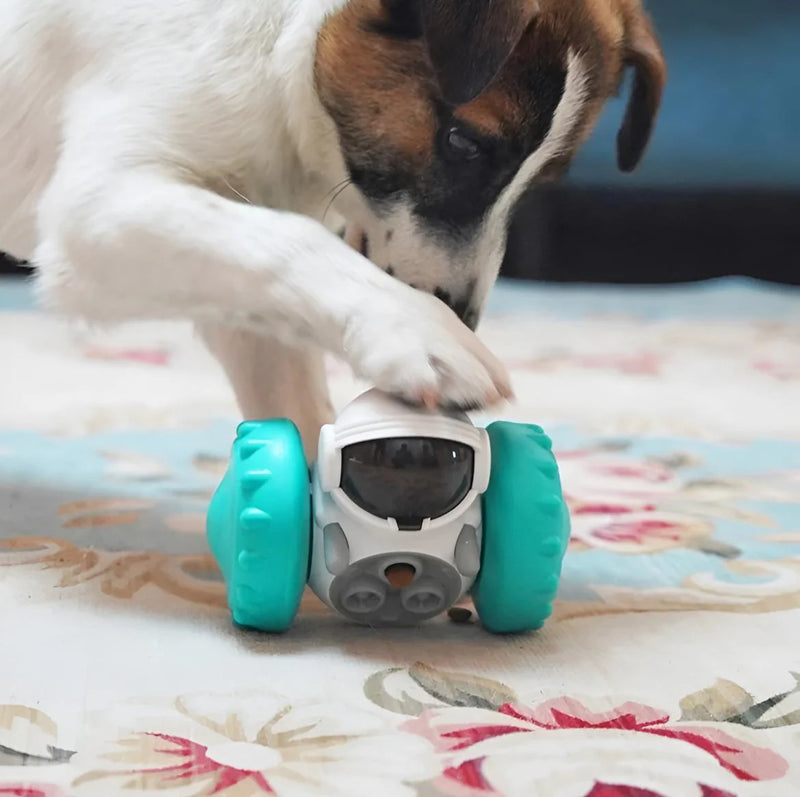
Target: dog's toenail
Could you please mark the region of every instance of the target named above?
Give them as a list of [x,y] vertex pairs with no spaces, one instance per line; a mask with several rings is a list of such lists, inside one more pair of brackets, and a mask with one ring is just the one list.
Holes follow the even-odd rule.
[[433,390],[426,390],[428,391],[423,391],[420,397],[420,403],[429,410],[435,410],[439,403],[439,397]]

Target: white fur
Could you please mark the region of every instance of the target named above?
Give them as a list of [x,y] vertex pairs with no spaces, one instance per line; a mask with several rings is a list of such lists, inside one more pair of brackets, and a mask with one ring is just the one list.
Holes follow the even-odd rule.
[[487,225],[493,232],[485,237],[492,242],[501,239],[500,231],[505,225],[512,209],[532,180],[548,162],[565,151],[574,136],[574,132],[587,101],[587,84],[588,76],[582,60],[573,50],[568,55],[567,75],[563,94],[556,109],[548,135],[536,151],[528,157],[494,205],[487,221]]
[[[294,349],[309,346],[335,352],[372,384],[405,395],[474,404],[492,402],[509,392],[505,369],[443,303],[388,276],[321,224],[331,192],[346,176],[335,127],[317,99],[313,78],[315,39],[322,23],[344,0],[3,0],[0,4],[0,248],[36,261],[39,291],[46,304],[97,323],[146,318],[187,318],[196,322],[224,365],[247,416],[294,414],[310,437],[330,413],[317,357]],[[499,201],[480,239],[470,251],[445,251],[419,231],[410,216],[394,219],[393,243],[376,244],[375,262],[392,260],[404,281],[448,288],[454,296],[465,283],[476,280],[483,298],[496,276],[503,253],[506,218],[514,198],[547,157],[535,154]],[[557,149],[581,96],[580,69],[571,70],[562,111],[540,153]],[[344,191],[334,207],[351,222],[373,232],[380,224],[354,188]]]
[[569,145],[579,124],[582,111],[587,101],[587,72],[581,59],[574,51],[570,50],[564,91],[554,114],[550,130],[539,148],[526,159],[515,176],[496,201],[486,220],[481,241],[482,245],[481,256],[486,262],[497,263],[497,270],[484,276],[480,288],[484,297],[496,279],[505,249],[508,220],[513,208],[533,179],[553,158],[563,153]]

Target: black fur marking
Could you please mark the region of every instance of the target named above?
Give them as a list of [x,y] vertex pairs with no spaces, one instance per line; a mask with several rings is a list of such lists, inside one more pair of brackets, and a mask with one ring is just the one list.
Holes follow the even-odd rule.
[[[441,104],[437,109],[437,130],[433,159],[422,172],[416,173],[393,153],[359,146],[351,149],[347,160],[353,182],[375,203],[390,206],[397,200],[409,200],[417,217],[449,237],[468,238],[515,174],[526,157],[537,149],[550,131],[554,114],[565,88],[566,70],[561,64],[545,64],[532,65],[528,73],[518,101],[523,107],[528,125],[501,138],[489,137],[454,118],[450,110]],[[471,160],[454,159],[447,151],[447,134],[455,126],[480,144],[481,156]]]
[[445,290],[440,287],[437,287],[434,292],[434,296],[449,306],[451,306],[451,296],[449,292]]
[[451,308],[454,312],[469,328],[474,330],[477,324],[478,317],[476,312],[471,306],[475,286],[473,281],[468,287],[461,299],[454,300],[450,292],[438,286],[434,291],[434,296]]
[[386,14],[384,19],[371,21],[369,28],[371,31],[392,39],[409,41],[421,38],[423,34],[421,14],[419,0],[381,0]]
[[474,331],[477,329],[479,318],[477,311],[470,309],[465,312],[462,318],[463,323],[471,330]]

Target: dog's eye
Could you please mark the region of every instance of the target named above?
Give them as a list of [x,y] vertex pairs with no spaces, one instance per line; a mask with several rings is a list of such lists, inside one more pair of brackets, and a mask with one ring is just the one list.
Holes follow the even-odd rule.
[[372,25],[373,30],[388,38],[400,40],[413,40],[421,38],[423,34],[419,3],[415,0],[383,0],[382,4],[386,17]]
[[449,159],[459,161],[472,161],[478,159],[483,153],[481,145],[467,134],[463,129],[454,126],[447,129],[444,139],[445,151]]

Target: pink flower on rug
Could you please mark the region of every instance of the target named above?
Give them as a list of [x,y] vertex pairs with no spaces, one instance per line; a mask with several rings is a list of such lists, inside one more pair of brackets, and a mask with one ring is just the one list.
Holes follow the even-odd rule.
[[697,797],[730,797],[729,782],[774,780],[783,777],[789,764],[776,752],[754,745],[732,734],[740,729],[671,721],[668,713],[647,705],[629,702],[603,712],[594,712],[579,701],[565,696],[531,708],[506,702],[497,711],[457,707],[429,710],[403,727],[430,740],[445,759],[445,771],[436,784],[447,793],[464,797],[526,793],[526,782],[546,790],[545,783],[574,784],[575,797],[659,797],[656,784],[679,777],[681,783],[697,784]]
[[270,766],[280,761],[280,754],[270,748],[244,742],[234,742],[224,745],[225,756],[221,751],[179,736],[159,733],[148,733],[140,740],[143,749],[149,748],[149,755],[165,757],[161,765],[136,769],[130,773],[157,784],[157,788],[168,788],[171,781],[175,786],[182,782],[194,784],[209,779],[213,787],[212,794],[223,793],[241,783],[249,787],[248,792],[256,794],[274,794],[275,792],[261,767],[268,770]]
[[586,369],[615,371],[626,375],[656,376],[660,375],[662,367],[662,357],[651,352],[644,351],[633,355],[585,355],[574,359],[575,364],[579,367]]
[[[663,797],[660,793],[647,789],[622,785],[616,785],[601,783],[597,783],[584,797]],[[697,797],[737,797],[733,793],[704,785],[705,784],[698,784],[699,791]]]
[[578,507],[607,506],[617,510],[640,509],[653,505],[656,501],[680,492],[683,486],[683,481],[674,470],[663,463],[641,459],[630,455],[605,451],[576,450],[557,452],[566,492]]
[[741,742],[727,733],[712,727],[669,724],[669,715],[654,708],[631,702],[623,704],[609,712],[595,713],[586,708],[581,702],[568,698],[560,698],[544,703],[530,711],[523,707],[505,705],[500,708],[500,713],[515,717],[522,721],[528,721],[534,726],[550,730],[569,729],[610,729],[641,732],[683,741],[694,745],[715,757],[721,766],[734,774],[738,779],[747,781],[766,780],[782,776],[787,768],[786,762],[779,756],[763,748],[756,748]]
[[[680,547],[705,548],[714,531],[714,525],[703,517],[697,517],[697,505],[690,505],[685,484],[672,469],[665,464],[608,452],[574,451],[559,453],[564,489],[572,519],[572,535],[571,546],[573,550],[603,549],[622,554],[652,553]],[[722,547],[712,543],[711,547],[722,553]]]
[[702,547],[702,541],[713,534],[713,525],[707,521],[676,513],[670,513],[654,510],[649,511],[618,513],[583,513],[573,514],[573,538],[576,545],[598,549],[607,549],[616,553],[652,553],[679,547]]
[[557,370],[575,369],[610,372],[634,376],[659,376],[663,366],[663,359],[660,355],[647,351],[630,354],[626,353],[616,354],[585,354],[558,351],[531,359],[509,362],[512,368],[531,371],[550,372]]
[[761,359],[753,362],[752,366],[755,370],[772,377],[777,381],[786,382],[795,381],[800,379],[800,368],[794,359]]
[[104,716],[95,730],[96,742],[88,741],[78,753],[72,764],[83,772],[73,783],[77,797],[102,797],[125,792],[167,793],[172,797],[197,797],[211,794],[220,797],[248,797],[292,793],[302,786],[303,797],[349,797],[356,794],[379,794],[383,797],[413,797],[414,787],[408,784],[433,777],[441,771],[430,744],[414,735],[401,732],[382,717],[353,708],[343,712],[341,704],[292,705],[279,696],[261,691],[230,694],[195,694],[178,697],[172,705],[124,705]]
[[67,794],[58,786],[48,784],[28,783],[0,783],[0,797],[67,797]]
[[164,367],[170,364],[170,352],[163,349],[116,349],[88,348],[85,353],[86,357],[90,359],[127,362]]

